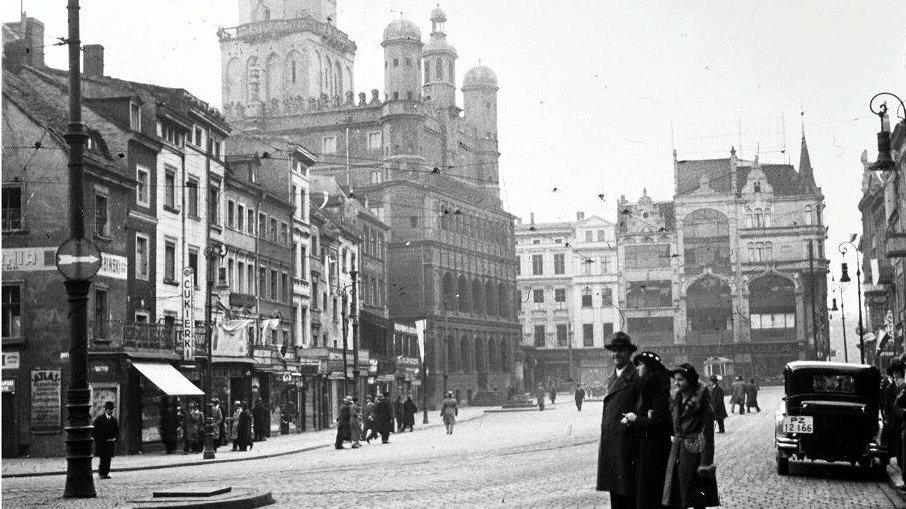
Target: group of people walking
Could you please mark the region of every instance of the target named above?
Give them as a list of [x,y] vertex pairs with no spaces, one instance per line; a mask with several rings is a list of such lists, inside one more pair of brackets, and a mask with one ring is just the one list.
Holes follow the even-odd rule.
[[370,395],[365,396],[365,407],[360,407],[358,397],[346,396],[340,406],[335,444],[335,449],[344,449],[344,442],[352,442],[351,448],[359,448],[361,439],[368,442],[380,436],[382,444],[389,443],[389,434],[393,432],[414,431],[415,414],[418,410],[410,394],[400,397],[395,403],[391,403],[390,393],[386,392],[378,395],[376,400]]
[[[714,459],[714,435],[715,413],[711,401],[711,391],[704,384],[694,366],[685,363],[668,370],[655,352],[642,352],[632,357],[637,348],[627,333],[616,332],[608,346],[616,367],[607,380],[607,392],[603,399],[603,408],[596,489],[609,492],[612,508],[690,508],[719,506]],[[674,390],[671,395],[670,381],[672,377]]]
[[757,398],[759,388],[753,377],[749,382],[745,382],[741,376],[737,376],[735,381],[731,385],[731,413],[736,413],[736,408],[738,404],[740,415],[751,412],[753,408],[760,413],[760,409]]
[[[267,406],[260,399],[253,409],[245,402],[237,400],[233,404],[232,411],[221,409],[219,398],[211,399],[210,410],[212,421],[212,442],[215,453],[221,445],[232,445],[232,451],[245,451],[251,449],[255,441],[264,441],[269,433]],[[188,401],[186,409],[182,408],[181,402],[175,398],[168,398],[164,403],[160,418],[160,427],[161,439],[167,454],[175,454],[181,435],[183,442],[183,454],[203,452],[204,446],[207,415],[192,401]]]

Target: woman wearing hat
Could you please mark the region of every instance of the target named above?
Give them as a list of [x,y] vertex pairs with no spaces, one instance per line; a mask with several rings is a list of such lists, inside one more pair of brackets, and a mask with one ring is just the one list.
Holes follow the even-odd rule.
[[640,380],[639,390],[640,394],[636,410],[625,414],[622,421],[630,433],[637,441],[637,460],[635,464],[635,475],[636,489],[635,507],[639,509],[660,508],[662,500],[665,470],[671,447],[670,437],[672,433],[670,409],[669,375],[656,352],[644,351],[635,356],[633,362],[639,372]]
[[671,403],[674,438],[668,460],[662,503],[667,506],[681,508],[699,508],[719,506],[714,461],[714,417],[710,402],[709,393],[701,383],[697,372],[691,364],[682,364],[671,371],[677,391]]
[[445,398],[442,403],[441,416],[446,427],[448,435],[453,434],[453,430],[458,412],[458,404],[451,391],[448,391]]

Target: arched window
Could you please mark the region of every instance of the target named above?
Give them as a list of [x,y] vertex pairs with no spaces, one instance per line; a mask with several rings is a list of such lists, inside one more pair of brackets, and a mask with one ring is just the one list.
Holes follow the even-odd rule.
[[291,65],[291,81],[294,85],[295,84],[297,80],[297,71],[296,62],[292,60]]
[[758,242],[757,244],[756,242],[756,261],[760,261],[758,262],[764,261],[764,245],[762,242]]
[[755,226],[760,228],[764,226],[763,220],[762,209],[756,207],[755,212]]
[[443,79],[443,73],[442,62],[440,58],[437,58],[435,64],[436,70],[437,80],[442,81]]
[[424,70],[424,77],[425,83],[429,83],[431,78],[430,77],[430,65],[425,65]]
[[770,227],[771,225],[771,209],[769,208],[765,208],[764,211],[764,226],[766,227]]
[[805,208],[805,223],[806,225],[810,225],[814,224],[814,214],[813,209],[811,205],[806,205]]
[[745,214],[746,227],[748,228],[752,228],[753,226],[753,215],[751,209],[747,208]]
[[448,65],[448,73],[449,81],[453,82],[455,79],[455,71],[454,64],[451,60]]
[[765,256],[766,261],[772,261],[773,259],[772,246],[772,242],[766,242],[765,245]]
[[750,241],[747,245],[748,255],[748,259],[750,262],[755,261],[755,257],[754,259],[755,254],[754,243]]

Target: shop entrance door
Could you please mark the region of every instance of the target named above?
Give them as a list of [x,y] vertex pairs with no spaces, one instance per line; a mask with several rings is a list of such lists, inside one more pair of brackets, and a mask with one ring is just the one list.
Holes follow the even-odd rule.
[[248,405],[252,405],[250,385],[249,381],[243,377],[230,377],[230,400],[228,407],[231,412],[233,409],[233,402],[238,401],[243,401]]
[[2,395],[2,423],[2,457],[7,458],[12,458],[18,455],[16,416],[15,399],[15,393],[5,391]]

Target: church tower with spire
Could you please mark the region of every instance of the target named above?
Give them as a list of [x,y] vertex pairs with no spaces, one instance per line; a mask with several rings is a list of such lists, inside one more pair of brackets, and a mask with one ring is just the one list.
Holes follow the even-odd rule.
[[810,158],[804,128],[804,113],[802,113],[803,118],[803,122],[801,138],[801,145],[799,169],[799,174],[803,192],[812,193],[817,191],[817,186],[815,181],[813,169],[811,165]]

